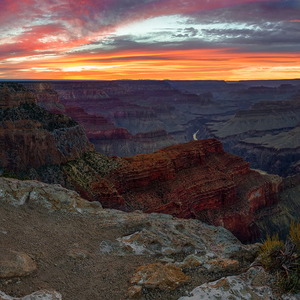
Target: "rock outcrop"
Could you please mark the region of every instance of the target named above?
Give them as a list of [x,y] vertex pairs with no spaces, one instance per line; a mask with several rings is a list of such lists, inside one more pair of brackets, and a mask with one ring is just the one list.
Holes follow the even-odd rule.
[[[84,206],[91,205],[87,201],[78,199],[75,193],[64,191],[69,200],[54,186],[42,184],[32,181],[20,182],[16,180],[1,181],[1,187],[15,185],[14,198],[1,191],[2,197],[0,215],[1,220],[6,220],[1,225],[0,233],[2,242],[1,249],[18,248],[20,253],[26,251],[37,265],[37,270],[24,277],[13,277],[0,280],[1,295],[7,299],[42,299],[48,295],[48,299],[62,299],[54,297],[62,297],[67,300],[80,299],[125,299],[130,280],[135,286],[130,289],[135,294],[151,293],[154,299],[165,298],[176,288],[173,299],[185,295],[185,290],[193,290],[200,282],[192,278],[199,276],[198,271],[188,267],[177,266],[175,262],[193,254],[207,256],[208,261],[218,260],[223,261],[227,258],[234,257],[240,261],[251,263],[255,255],[255,248],[250,245],[244,245],[239,241],[226,229],[207,225],[197,220],[185,220],[162,214],[147,214],[140,212],[127,213],[115,210],[106,210],[99,207],[92,210],[75,211],[69,208],[71,203],[85,202]],[[41,197],[27,201],[22,205],[14,205],[27,198],[29,189],[34,194],[50,195],[48,200]],[[217,273],[211,272],[211,276],[216,279],[229,272],[224,269]],[[53,203],[56,194],[56,203],[58,203],[53,211],[44,202]],[[31,290],[42,290],[27,297]],[[59,292],[47,292],[51,287]],[[139,251],[144,246],[145,252]],[[184,289],[179,288],[184,283]],[[72,201],[72,194],[76,197]]]
[[[271,290],[273,277],[260,267],[247,268],[253,262],[259,248],[259,244],[251,245],[244,245],[225,228],[208,225],[197,220],[178,219],[169,215],[152,213],[146,214],[139,211],[129,213],[113,210],[106,210],[99,207],[92,210],[76,211],[65,209],[65,202],[74,203],[82,202],[84,207],[91,205],[72,192],[63,191],[71,197],[69,201],[57,191],[57,186],[46,185],[31,181],[21,182],[15,180],[2,181],[1,186],[13,184],[19,188],[13,199],[1,191],[2,198],[0,214],[1,220],[6,220],[0,229],[1,239],[5,242],[1,245],[0,262],[0,271],[12,261],[17,263],[18,271],[0,281],[0,299],[9,300],[50,300],[94,299],[121,299],[145,297],[150,296],[154,299],[179,299],[184,300],[209,299],[216,300],[220,298],[253,300],[270,298],[278,300],[289,299],[297,299],[298,296],[288,295],[279,296]],[[46,189],[50,198],[57,193],[57,202],[63,203],[55,208],[55,212],[44,205],[45,200],[39,197],[35,206],[31,201],[15,206],[27,197],[29,188],[36,193],[42,193]],[[20,262],[16,257],[24,256],[24,252],[1,251],[5,248],[26,248],[33,260],[26,256],[32,265],[28,270],[28,263],[21,262],[22,271],[25,267],[25,273],[20,273]],[[6,256],[5,252],[14,254],[12,259]],[[29,295],[31,289],[39,291]]]
[[37,103],[35,98],[32,93],[21,85],[17,83],[1,83],[0,81],[0,109],[5,109],[18,107],[20,104],[25,103],[31,103],[35,104]]
[[42,207],[48,210],[57,210],[65,212],[81,213],[84,212],[94,213],[98,209],[102,207],[99,202],[94,203],[92,202],[88,202],[80,197],[76,192],[63,188],[59,185],[50,185],[36,181],[21,181],[14,179],[4,178],[0,178],[0,203],[13,205],[16,206],[28,205],[32,207]]
[[36,271],[37,267],[35,262],[25,253],[23,252],[11,251],[0,249],[0,278],[5,278],[20,277],[28,275],[33,272]]
[[272,299],[276,299],[272,292],[271,288],[267,284],[271,285],[268,280],[268,275],[263,269],[255,268],[250,268],[247,272],[242,274],[238,276],[234,276],[226,277],[216,281],[212,282],[206,283],[198,287],[191,292],[191,296],[182,297],[178,300],[197,300],[201,299],[212,300],[222,299],[243,300],[255,300]]
[[190,280],[190,277],[185,275],[180,268],[170,264],[168,265],[164,265],[160,263],[150,265],[142,266],[138,268],[133,276],[130,281],[131,284],[136,284],[142,286],[146,288],[158,288],[162,290],[173,290],[177,287]]
[[[98,154],[91,153],[82,160],[68,163],[64,168],[64,172],[82,196],[94,201],[100,201],[104,207],[118,207],[132,211],[138,209],[147,212],[158,212],[171,214],[178,217],[189,218],[197,218],[213,224],[225,226],[242,239],[255,239],[259,236],[257,229],[253,224],[256,218],[256,214],[260,209],[274,205],[278,200],[278,193],[281,188],[281,180],[278,176],[264,175],[250,170],[249,164],[238,157],[224,151],[220,142],[214,139],[195,141],[181,145],[168,147],[151,154],[145,154],[121,159],[117,158],[108,159]],[[108,170],[103,173],[97,165],[105,165]]]
[[37,100],[37,104],[41,107],[53,113],[61,113],[59,114],[65,113],[66,108],[60,101],[59,95],[52,87],[51,83],[47,82],[25,82],[23,83],[22,83],[26,88],[32,92]]
[[31,168],[40,168],[41,166],[54,164],[58,165],[79,157],[84,152],[93,150],[93,146],[89,142],[82,127],[65,115],[59,115],[53,114],[36,105],[36,101],[31,92],[18,84],[10,83],[3,84],[0,100],[2,104],[0,108],[0,169],[6,168],[10,171],[16,172],[29,170]]

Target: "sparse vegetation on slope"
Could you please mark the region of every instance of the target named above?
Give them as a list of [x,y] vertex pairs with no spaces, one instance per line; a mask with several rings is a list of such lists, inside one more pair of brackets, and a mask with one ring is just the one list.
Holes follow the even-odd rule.
[[279,239],[277,234],[271,237],[267,235],[267,239],[261,247],[259,258],[264,268],[271,272],[275,275],[277,284],[280,289],[285,292],[296,293],[300,292],[300,227],[300,223],[295,224],[294,220],[290,227],[290,231],[285,243]]
[[21,103],[19,107],[16,107],[4,109],[0,109],[0,123],[7,121],[17,122],[15,121],[25,120],[36,121],[40,123],[42,128],[51,132],[56,129],[73,127],[79,124],[66,115],[53,114],[38,106],[33,103]]

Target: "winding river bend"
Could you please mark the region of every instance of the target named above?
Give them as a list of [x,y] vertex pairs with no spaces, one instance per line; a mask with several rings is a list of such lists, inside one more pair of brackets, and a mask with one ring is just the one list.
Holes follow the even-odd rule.
[[196,137],[199,131],[200,130],[196,131],[193,135],[193,139],[195,140],[198,140],[197,137]]

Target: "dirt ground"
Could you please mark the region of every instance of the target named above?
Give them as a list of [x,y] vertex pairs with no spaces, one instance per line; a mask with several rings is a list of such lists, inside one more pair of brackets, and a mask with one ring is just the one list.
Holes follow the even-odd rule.
[[[83,215],[65,214],[61,212],[49,212],[40,208],[31,208],[27,206],[15,207],[0,204],[0,248],[25,252],[37,263],[37,271],[26,277],[0,280],[0,290],[11,296],[18,297],[24,296],[41,289],[53,289],[61,293],[64,300],[82,300],[105,299],[115,300],[127,299],[127,292],[130,285],[129,281],[138,266],[158,262],[161,256],[139,255],[114,256],[100,253],[100,243],[105,240],[113,241],[118,237],[131,234],[130,228],[114,227],[104,227],[98,217],[94,215]],[[212,277],[208,274],[203,273],[196,269],[182,270],[193,279],[190,282],[172,291],[149,290],[143,290],[143,299],[177,299],[182,296],[186,296],[187,292],[205,282],[218,279],[227,274],[222,273],[216,274]],[[71,250],[87,253],[86,258],[75,258],[68,255]]]

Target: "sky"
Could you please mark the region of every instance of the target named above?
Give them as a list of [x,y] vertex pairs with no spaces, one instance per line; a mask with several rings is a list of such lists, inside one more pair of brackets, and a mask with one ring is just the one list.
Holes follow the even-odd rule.
[[71,79],[104,80],[122,79],[219,80],[279,79],[300,78],[300,0],[115,0],[0,0],[0,79]]

